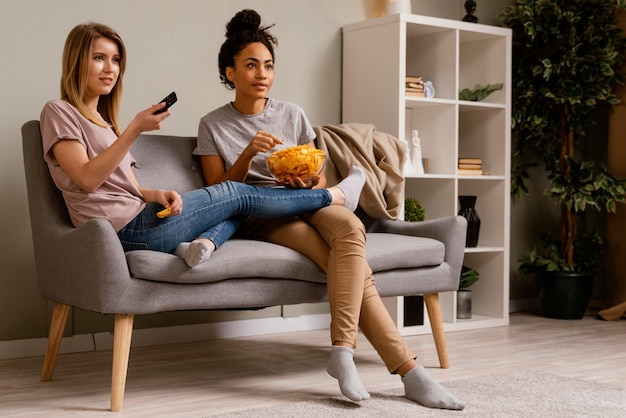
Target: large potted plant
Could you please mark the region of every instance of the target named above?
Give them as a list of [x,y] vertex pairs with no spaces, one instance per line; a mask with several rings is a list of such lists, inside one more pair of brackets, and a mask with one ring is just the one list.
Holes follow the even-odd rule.
[[[603,237],[595,232],[589,233],[585,215],[588,211],[615,212],[616,203],[625,201],[625,181],[614,176],[605,166],[602,158],[595,158],[588,151],[589,141],[606,141],[590,129],[599,110],[608,110],[617,100],[613,91],[615,83],[623,83],[622,64],[626,45],[621,31],[615,24],[615,14],[623,10],[623,1],[607,0],[517,0],[502,12],[503,23],[513,31],[513,109],[512,122],[514,146],[513,151],[512,194],[517,197],[528,192],[527,182],[533,165],[544,168],[549,185],[546,192],[560,207],[559,225],[542,235],[542,248],[522,257],[520,271],[536,276],[540,300],[545,316],[566,319],[582,318],[591,295],[593,278],[601,264]],[[577,289],[578,284],[582,285],[582,295]]]

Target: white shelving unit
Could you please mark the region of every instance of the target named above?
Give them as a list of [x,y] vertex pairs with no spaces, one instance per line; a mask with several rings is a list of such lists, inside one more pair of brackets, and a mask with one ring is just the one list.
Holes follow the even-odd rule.
[[[422,155],[429,160],[429,173],[406,177],[405,195],[417,198],[425,208],[427,219],[458,214],[459,207],[458,195],[477,195],[476,209],[481,219],[478,247],[466,248],[464,263],[480,272],[480,280],[473,285],[472,319],[462,320],[456,319],[456,291],[440,294],[445,329],[449,331],[508,325],[509,295],[510,167],[511,51],[511,31],[505,28],[406,14],[397,14],[343,26],[343,122],[371,123],[379,130],[410,141],[410,132],[417,128],[421,141]],[[431,332],[427,319],[420,326],[404,326],[403,298],[391,298],[385,301],[402,333],[406,335]],[[431,98],[405,96],[406,75],[418,75],[434,84],[435,96]],[[504,87],[478,102],[458,100],[458,92],[464,88],[503,82]],[[457,174],[457,162],[460,157],[481,158],[488,175],[470,176]]]

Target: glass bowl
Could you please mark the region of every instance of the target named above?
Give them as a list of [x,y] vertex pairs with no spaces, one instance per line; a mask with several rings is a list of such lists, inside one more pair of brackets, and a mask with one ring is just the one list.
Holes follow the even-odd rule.
[[288,178],[292,179],[299,178],[306,183],[306,182],[319,175],[324,165],[325,159],[325,155],[324,151],[310,147],[306,145],[301,145],[285,148],[271,153],[266,159],[266,164],[270,173],[278,183],[284,184]]

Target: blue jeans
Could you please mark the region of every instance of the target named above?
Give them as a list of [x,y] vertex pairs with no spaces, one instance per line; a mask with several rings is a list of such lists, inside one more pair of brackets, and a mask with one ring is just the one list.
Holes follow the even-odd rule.
[[234,233],[242,219],[241,215],[265,218],[280,218],[298,215],[331,205],[332,199],[330,193],[325,189],[290,190],[259,187],[237,182],[228,181],[219,184],[191,191],[182,195],[183,209],[180,215],[160,219],[155,214],[163,208],[158,203],[149,203],[141,213],[118,232],[124,251],[143,249],[172,253],[181,242],[191,241],[199,237],[216,238],[221,244]]
[[220,246],[234,235],[247,218],[248,217],[242,215],[229,218],[210,228],[198,236],[197,238],[204,238],[212,241],[216,248],[219,248]]

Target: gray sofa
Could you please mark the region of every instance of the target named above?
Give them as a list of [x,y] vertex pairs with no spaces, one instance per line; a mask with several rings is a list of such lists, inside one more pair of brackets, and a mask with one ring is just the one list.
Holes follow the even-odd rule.
[[[38,121],[29,121],[22,128],[24,160],[37,273],[42,296],[55,303],[42,379],[50,380],[70,308],[75,307],[115,316],[111,411],[121,410],[125,385],[134,315],[179,310],[253,309],[279,305],[322,302],[327,300],[325,276],[312,262],[295,251],[269,243],[233,238],[214,253],[209,261],[191,270],[175,255],[148,251],[124,252],[115,231],[107,221],[95,219],[76,229],[71,223],[61,195],[50,178],[43,156]],[[437,293],[457,290],[464,251],[466,221],[460,216],[451,216],[419,223],[362,218],[367,229],[367,255],[381,296],[424,295],[441,366],[445,368],[449,366]],[[196,138],[155,135],[142,135],[133,146],[132,153],[137,160],[136,175],[141,185],[186,191],[203,185],[199,161],[191,154]]]

